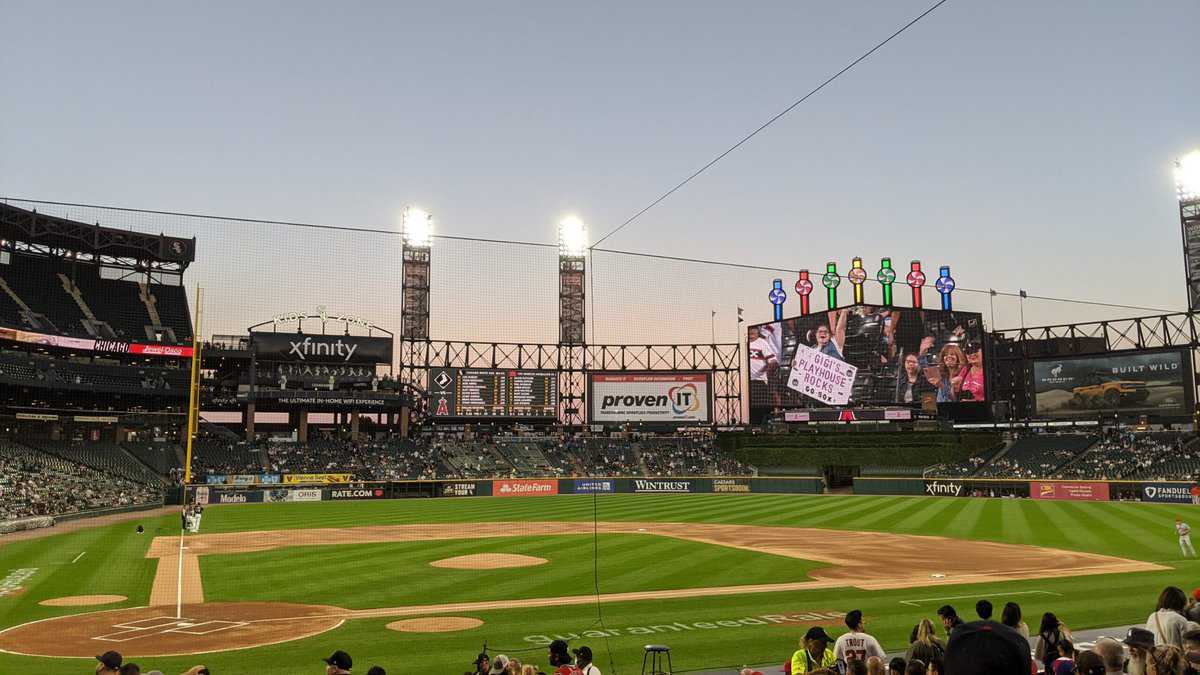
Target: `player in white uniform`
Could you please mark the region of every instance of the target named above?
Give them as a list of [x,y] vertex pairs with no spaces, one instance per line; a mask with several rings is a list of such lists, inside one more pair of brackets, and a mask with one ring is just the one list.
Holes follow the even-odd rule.
[[1179,538],[1179,546],[1184,557],[1191,557],[1197,555],[1190,539],[1190,526],[1177,517],[1175,525],[1175,528]]
[[861,611],[856,609],[846,615],[845,622],[850,631],[838,637],[834,646],[834,654],[840,666],[844,666],[846,662],[856,660],[865,661],[872,656],[876,656],[882,659],[887,655],[876,638],[864,632],[864,628]]

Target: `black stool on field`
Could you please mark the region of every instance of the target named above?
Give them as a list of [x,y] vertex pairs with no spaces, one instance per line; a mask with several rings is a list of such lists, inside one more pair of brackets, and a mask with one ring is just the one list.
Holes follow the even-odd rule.
[[[673,667],[671,663],[670,647],[663,645],[655,645],[651,644],[644,647],[645,652],[644,655],[642,669],[642,675],[670,675],[673,671]],[[662,659],[664,654],[666,655],[667,665],[667,670],[662,670]],[[650,670],[645,669],[649,658],[650,666]]]

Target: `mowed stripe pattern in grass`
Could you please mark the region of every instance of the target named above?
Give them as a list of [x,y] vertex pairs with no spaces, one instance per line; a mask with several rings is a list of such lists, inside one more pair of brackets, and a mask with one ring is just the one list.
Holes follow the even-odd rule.
[[1038,545],[1149,560],[1174,559],[1179,553],[1172,523],[1177,515],[1200,514],[1192,505],[1179,505],[1108,502],[1083,503],[1028,500],[939,498],[888,496],[742,495],[624,495],[454,499],[248,505],[213,507],[205,515],[205,532],[342,527],[369,524],[523,521],[580,521],[582,534],[593,517],[601,521],[640,521],[731,523],[906,533]]
[[[531,594],[553,596],[590,591],[590,520],[738,523],[920,534],[1058,547],[1146,560],[1167,561],[1177,569],[1159,572],[867,592],[847,588],[602,605],[603,626],[620,627],[736,619],[764,614],[860,608],[868,615],[869,627],[890,648],[902,647],[909,629],[952,595],[969,597],[949,601],[970,617],[974,597],[988,597],[998,606],[1008,599],[1019,601],[1033,624],[1043,611],[1055,611],[1075,629],[1144,621],[1163,585],[1194,586],[1200,563],[1181,563],[1172,521],[1178,514],[1194,522],[1200,515],[1196,507],[1129,503],[1082,503],[916,497],[752,495],[621,495],[224,506],[208,509],[204,531],[250,531],[413,523],[514,522],[514,542],[521,541],[519,521],[578,521],[580,544],[563,547],[571,555],[580,554],[564,577],[536,579],[551,566],[507,570]],[[460,670],[485,639],[494,647],[530,648],[532,635],[576,634],[596,650],[602,667],[614,662],[620,671],[640,669],[643,643],[657,640],[671,645],[677,670],[784,660],[803,631],[793,626],[750,625],[716,631],[665,628],[651,636],[623,634],[606,639],[586,636],[585,630],[601,627],[598,607],[588,606],[478,612],[485,625],[469,631],[437,635],[407,635],[384,630],[385,619],[353,620],[326,635],[277,646],[202,657],[217,672],[293,673],[336,648],[345,648],[365,663],[380,662],[390,669]],[[297,559],[291,569],[276,569],[289,560],[243,564],[234,572],[246,585],[282,586],[287,599],[314,602],[313,592],[336,594],[339,606],[380,606],[388,585],[404,586],[405,574],[389,544],[325,548],[341,568],[319,558]],[[71,609],[36,608],[44,589],[53,596],[81,592],[109,592],[144,598],[152,576],[141,574],[145,541],[125,526],[96,537],[95,545],[110,552],[94,575],[76,583],[54,574],[51,588],[31,588],[29,598],[0,599],[0,614],[6,625]],[[601,553],[601,582],[637,583],[643,578],[692,580],[703,573],[724,579],[716,562],[684,569],[694,555],[644,555],[618,541]],[[79,550],[79,533],[0,547],[0,564]],[[0,672],[78,673],[79,662],[0,656]],[[178,673],[195,664],[195,658],[150,659],[151,666]],[[486,579],[469,573],[451,592],[485,592]],[[929,546],[931,558],[951,556],[971,543],[954,541]],[[468,552],[493,543],[464,541],[423,543]],[[535,550],[554,550],[550,538],[521,543]],[[536,647],[524,655],[545,668],[544,651]],[[500,591],[518,591],[514,581],[496,581]],[[881,548],[877,563],[886,568],[889,553]],[[899,601],[931,598],[915,607]],[[372,577],[361,585],[353,576]]]
[[[261,600],[310,602],[353,609],[592,594],[597,580],[602,593],[805,581],[809,570],[825,564],[648,534],[604,534],[597,536],[598,564],[593,568],[593,539],[591,535],[523,537],[305,547],[302,536],[295,547],[263,552],[202,556],[201,563],[206,599],[213,601]],[[547,559],[544,565],[520,568],[471,570],[432,567],[429,563],[446,558],[489,553],[512,553]]]

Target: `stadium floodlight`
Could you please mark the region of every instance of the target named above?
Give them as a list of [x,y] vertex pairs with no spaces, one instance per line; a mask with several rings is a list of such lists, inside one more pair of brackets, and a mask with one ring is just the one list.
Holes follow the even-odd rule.
[[1175,167],[1175,176],[1178,199],[1182,201],[1189,201],[1200,200],[1200,149],[1189,153],[1177,161]]
[[558,225],[558,239],[560,255],[566,257],[584,257],[588,246],[588,234],[587,227],[581,219],[574,215],[569,215],[561,220]]
[[423,209],[411,206],[405,208],[402,218],[402,233],[404,244],[409,247],[420,248],[429,248],[432,242],[434,229],[432,215]]

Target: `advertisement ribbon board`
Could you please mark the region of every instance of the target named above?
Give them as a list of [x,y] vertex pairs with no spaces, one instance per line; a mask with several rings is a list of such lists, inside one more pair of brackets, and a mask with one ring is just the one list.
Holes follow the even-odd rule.
[[1033,499],[1056,500],[1105,501],[1110,500],[1109,489],[1109,484],[1105,482],[1039,482],[1035,481],[1030,483],[1030,495]]

